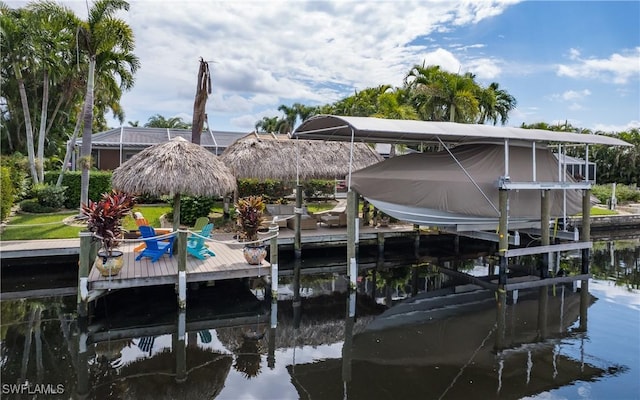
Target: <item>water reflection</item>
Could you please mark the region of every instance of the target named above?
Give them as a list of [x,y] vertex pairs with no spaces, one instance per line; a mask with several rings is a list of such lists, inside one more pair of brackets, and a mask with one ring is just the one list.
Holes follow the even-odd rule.
[[[496,302],[494,292],[450,288],[451,278],[437,274],[433,264],[410,264],[392,269],[380,262],[361,272],[356,291],[349,292],[348,278],[336,272],[310,276],[293,272],[280,280],[279,299],[266,298],[264,287],[218,284],[191,292],[188,312],[177,312],[173,287],[156,291],[120,292],[101,299],[91,322],[75,318],[75,297],[2,301],[2,383],[18,383],[63,385],[66,398],[254,398],[470,398],[521,398],[597,380],[609,379],[628,372],[628,365],[614,358],[596,357],[585,350],[592,339],[582,315],[599,303],[593,295],[583,296],[571,286],[558,286],[509,294],[502,330],[496,324]],[[622,245],[594,247],[592,272],[621,278],[624,286],[637,285],[639,246]],[[491,259],[477,259],[471,264],[486,274],[491,268]],[[561,261],[563,267],[573,267],[569,256]],[[502,344],[496,349],[497,334],[502,334]]]

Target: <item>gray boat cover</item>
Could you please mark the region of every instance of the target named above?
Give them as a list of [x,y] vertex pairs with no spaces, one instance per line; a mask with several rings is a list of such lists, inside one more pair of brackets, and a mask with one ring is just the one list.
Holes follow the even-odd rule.
[[[374,203],[378,201],[382,204],[388,203],[420,209],[434,209],[443,212],[467,215],[471,217],[498,217],[498,180],[504,173],[504,149],[503,145],[487,144],[474,144],[455,147],[451,152],[495,206],[491,205],[447,151],[432,153],[416,153],[391,158],[353,173],[351,184],[353,189]],[[509,190],[509,217],[522,218],[535,220],[540,218],[541,198],[539,190]],[[517,146],[509,146],[509,174],[511,182],[533,182],[533,160],[531,147]],[[536,148],[536,182],[558,182],[558,160],[548,148]],[[581,212],[582,196],[579,190],[566,189],[566,216]],[[564,190],[551,190],[551,217],[563,217]],[[567,175],[566,180],[570,182],[575,181]]]

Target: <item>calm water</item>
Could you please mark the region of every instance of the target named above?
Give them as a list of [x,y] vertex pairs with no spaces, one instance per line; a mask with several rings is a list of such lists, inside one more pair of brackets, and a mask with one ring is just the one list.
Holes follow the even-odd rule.
[[[303,275],[300,282],[301,299],[294,299],[295,287],[292,277],[281,277],[278,303],[263,300],[264,288],[240,283],[221,283],[190,292],[188,311],[181,314],[176,309],[173,288],[116,292],[98,301],[95,318],[86,326],[75,318],[75,296],[1,302],[1,398],[190,399],[210,398],[227,399],[490,399],[640,399],[640,240],[594,243],[592,271],[597,277],[590,282],[587,306],[587,330],[581,329],[581,295],[570,286],[549,288],[547,297],[540,300],[538,289],[519,293],[516,303],[509,297],[504,332],[505,351],[495,351],[497,333],[495,299],[492,293],[470,292],[451,295],[450,282],[427,266],[413,267],[407,263],[396,268],[362,271],[357,294],[348,295],[346,278],[338,274]],[[464,262],[466,267],[480,273],[487,270],[485,259]],[[569,256],[559,262],[564,270],[576,268],[576,260]],[[313,262],[322,266],[322,258]]]

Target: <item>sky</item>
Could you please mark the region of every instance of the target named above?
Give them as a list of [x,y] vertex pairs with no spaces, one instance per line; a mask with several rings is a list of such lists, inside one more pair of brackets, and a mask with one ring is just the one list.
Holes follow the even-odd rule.
[[[496,82],[517,99],[517,107],[510,115],[507,125],[514,126],[538,122],[563,123],[596,131],[617,132],[640,126],[640,1],[424,1],[289,1],[131,0],[129,12],[120,16],[132,27],[136,42],[135,53],[141,61],[134,88],[124,94],[121,101],[128,121],[138,121],[142,126],[151,116],[180,117],[191,123],[200,56],[210,62],[213,88],[206,107],[212,130],[250,132],[263,117],[283,116],[277,106],[300,103],[310,106],[329,104],[363,89],[384,84],[400,86],[411,67],[417,64],[438,65],[451,72],[472,72],[483,86]],[[61,1],[86,20],[86,1]],[[25,6],[25,1],[5,1],[12,7]],[[118,120],[108,120],[111,127],[120,126]]]

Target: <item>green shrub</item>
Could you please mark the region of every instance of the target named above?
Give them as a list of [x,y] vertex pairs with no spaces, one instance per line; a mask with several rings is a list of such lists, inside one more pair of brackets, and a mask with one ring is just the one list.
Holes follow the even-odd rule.
[[292,193],[292,185],[287,182],[276,180],[266,179],[268,180],[248,179],[238,179],[238,196],[241,198],[251,196],[262,196],[266,204],[267,203],[274,203]]
[[0,220],[4,221],[9,215],[14,201],[14,188],[11,181],[10,170],[11,168],[3,166],[0,169]]
[[305,196],[307,201],[318,198],[331,197],[334,195],[335,188],[335,184],[334,180],[325,180],[313,179],[306,181],[302,184]]
[[64,206],[66,198],[65,192],[66,188],[65,186],[57,187],[46,183],[44,184],[38,184],[33,186],[31,190],[32,197],[36,199],[41,206],[51,208],[55,210],[59,210]]
[[37,199],[28,199],[22,201],[19,203],[21,211],[31,213],[50,213],[56,211],[54,208],[41,205]]
[[[620,184],[616,184],[616,197],[618,203],[631,202],[636,202],[640,201],[640,192],[636,186],[632,186]],[[610,201],[612,193],[612,184],[606,184],[604,185],[594,185],[592,188],[592,194],[598,198],[603,204],[607,204],[608,201]]]
[[29,185],[28,174],[28,158],[19,153],[14,153],[13,155],[0,157],[1,165],[9,168],[10,179],[13,189],[14,201],[18,201],[26,198]]
[[[212,197],[190,197],[186,196],[181,198],[180,209],[180,223],[183,225],[193,226],[199,217],[205,217],[209,215],[213,206],[215,205],[216,199]],[[173,208],[170,216],[172,219],[173,213]]]
[[[66,194],[66,200],[64,206],[70,209],[78,209],[80,204],[81,180],[81,171],[68,171],[63,175],[62,186],[67,187]],[[110,192],[112,188],[111,181],[112,171],[90,171],[89,194],[89,199],[95,201],[99,201],[103,192]],[[57,182],[59,171],[50,171],[45,173],[45,183],[54,184]]]

